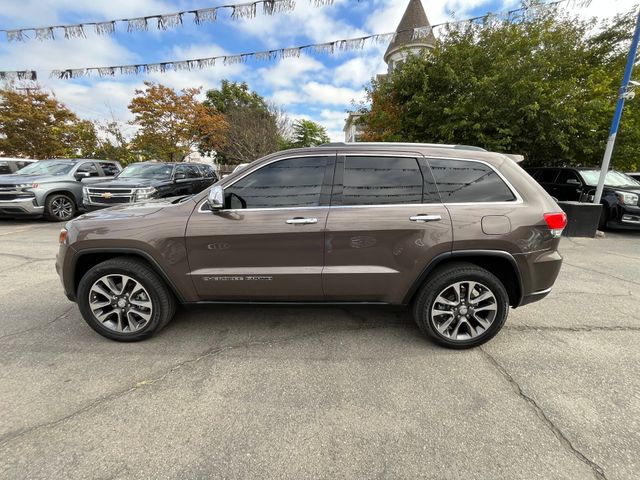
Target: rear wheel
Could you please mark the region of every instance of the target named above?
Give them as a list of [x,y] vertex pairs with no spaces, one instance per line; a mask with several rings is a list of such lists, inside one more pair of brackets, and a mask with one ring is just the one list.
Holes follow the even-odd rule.
[[45,207],[45,216],[47,220],[56,222],[67,221],[73,218],[77,210],[74,200],[66,194],[53,194],[46,198]]
[[134,258],[120,257],[103,262],[90,269],[81,279],[78,289],[78,304],[84,319],[95,331],[108,338],[120,341],[137,341],[149,337],[166,325],[174,315],[176,306],[175,298],[166,285],[145,262]]
[[422,288],[414,303],[414,317],[421,331],[436,342],[446,347],[459,349],[473,347],[485,343],[498,333],[506,321],[509,305],[508,295],[502,283],[495,275],[484,269],[469,263],[457,263],[448,265],[436,271]]

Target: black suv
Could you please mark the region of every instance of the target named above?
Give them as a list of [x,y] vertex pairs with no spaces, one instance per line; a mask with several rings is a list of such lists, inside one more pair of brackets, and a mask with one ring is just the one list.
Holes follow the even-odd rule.
[[186,163],[141,162],[129,165],[112,180],[93,184],[84,188],[83,193],[83,205],[88,210],[110,207],[116,204],[130,203],[152,199],[195,194],[200,192],[219,180],[212,166],[204,164]]
[[[601,201],[603,208],[599,227],[640,229],[640,182],[623,173],[615,171],[608,171],[605,180],[605,185]],[[548,193],[560,201],[575,201],[592,202],[594,197],[600,173],[599,170],[587,168],[551,167],[525,169],[534,177]]]

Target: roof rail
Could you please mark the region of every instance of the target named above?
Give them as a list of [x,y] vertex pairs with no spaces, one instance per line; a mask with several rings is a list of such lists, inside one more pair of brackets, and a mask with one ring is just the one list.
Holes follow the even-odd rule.
[[414,147],[420,147],[443,148],[463,150],[482,151],[487,151],[480,147],[468,145],[452,144],[421,143],[403,142],[332,142],[324,144],[318,146],[321,147],[360,146],[391,146]]

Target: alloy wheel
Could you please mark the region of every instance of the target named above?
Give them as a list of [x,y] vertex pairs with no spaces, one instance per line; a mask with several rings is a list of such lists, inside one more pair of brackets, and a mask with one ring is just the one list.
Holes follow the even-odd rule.
[[430,313],[430,319],[435,330],[443,337],[455,341],[464,341],[481,336],[489,329],[496,317],[498,309],[498,305],[496,297],[490,289],[481,283],[473,281],[462,281],[451,284],[441,291],[433,303]]
[[94,316],[102,325],[111,330],[120,333],[130,333],[138,331],[145,327],[152,318],[153,306],[149,293],[138,281],[129,276],[120,274],[110,274],[100,277],[91,287],[89,293],[89,305]]
[[73,204],[68,198],[64,197],[57,197],[51,204],[51,211],[55,217],[61,219],[65,219],[72,215],[73,211]]

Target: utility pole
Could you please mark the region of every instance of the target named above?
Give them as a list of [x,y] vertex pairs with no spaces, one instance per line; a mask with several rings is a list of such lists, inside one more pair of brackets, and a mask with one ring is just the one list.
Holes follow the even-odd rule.
[[600,203],[604,187],[605,179],[609,166],[611,157],[621,118],[625,100],[629,97],[629,92],[628,88],[636,57],[640,35],[640,11],[639,9],[636,21],[636,25],[626,64],[621,86],[619,92],[616,107],[609,134],[603,159],[598,183],[594,200],[595,205]]

